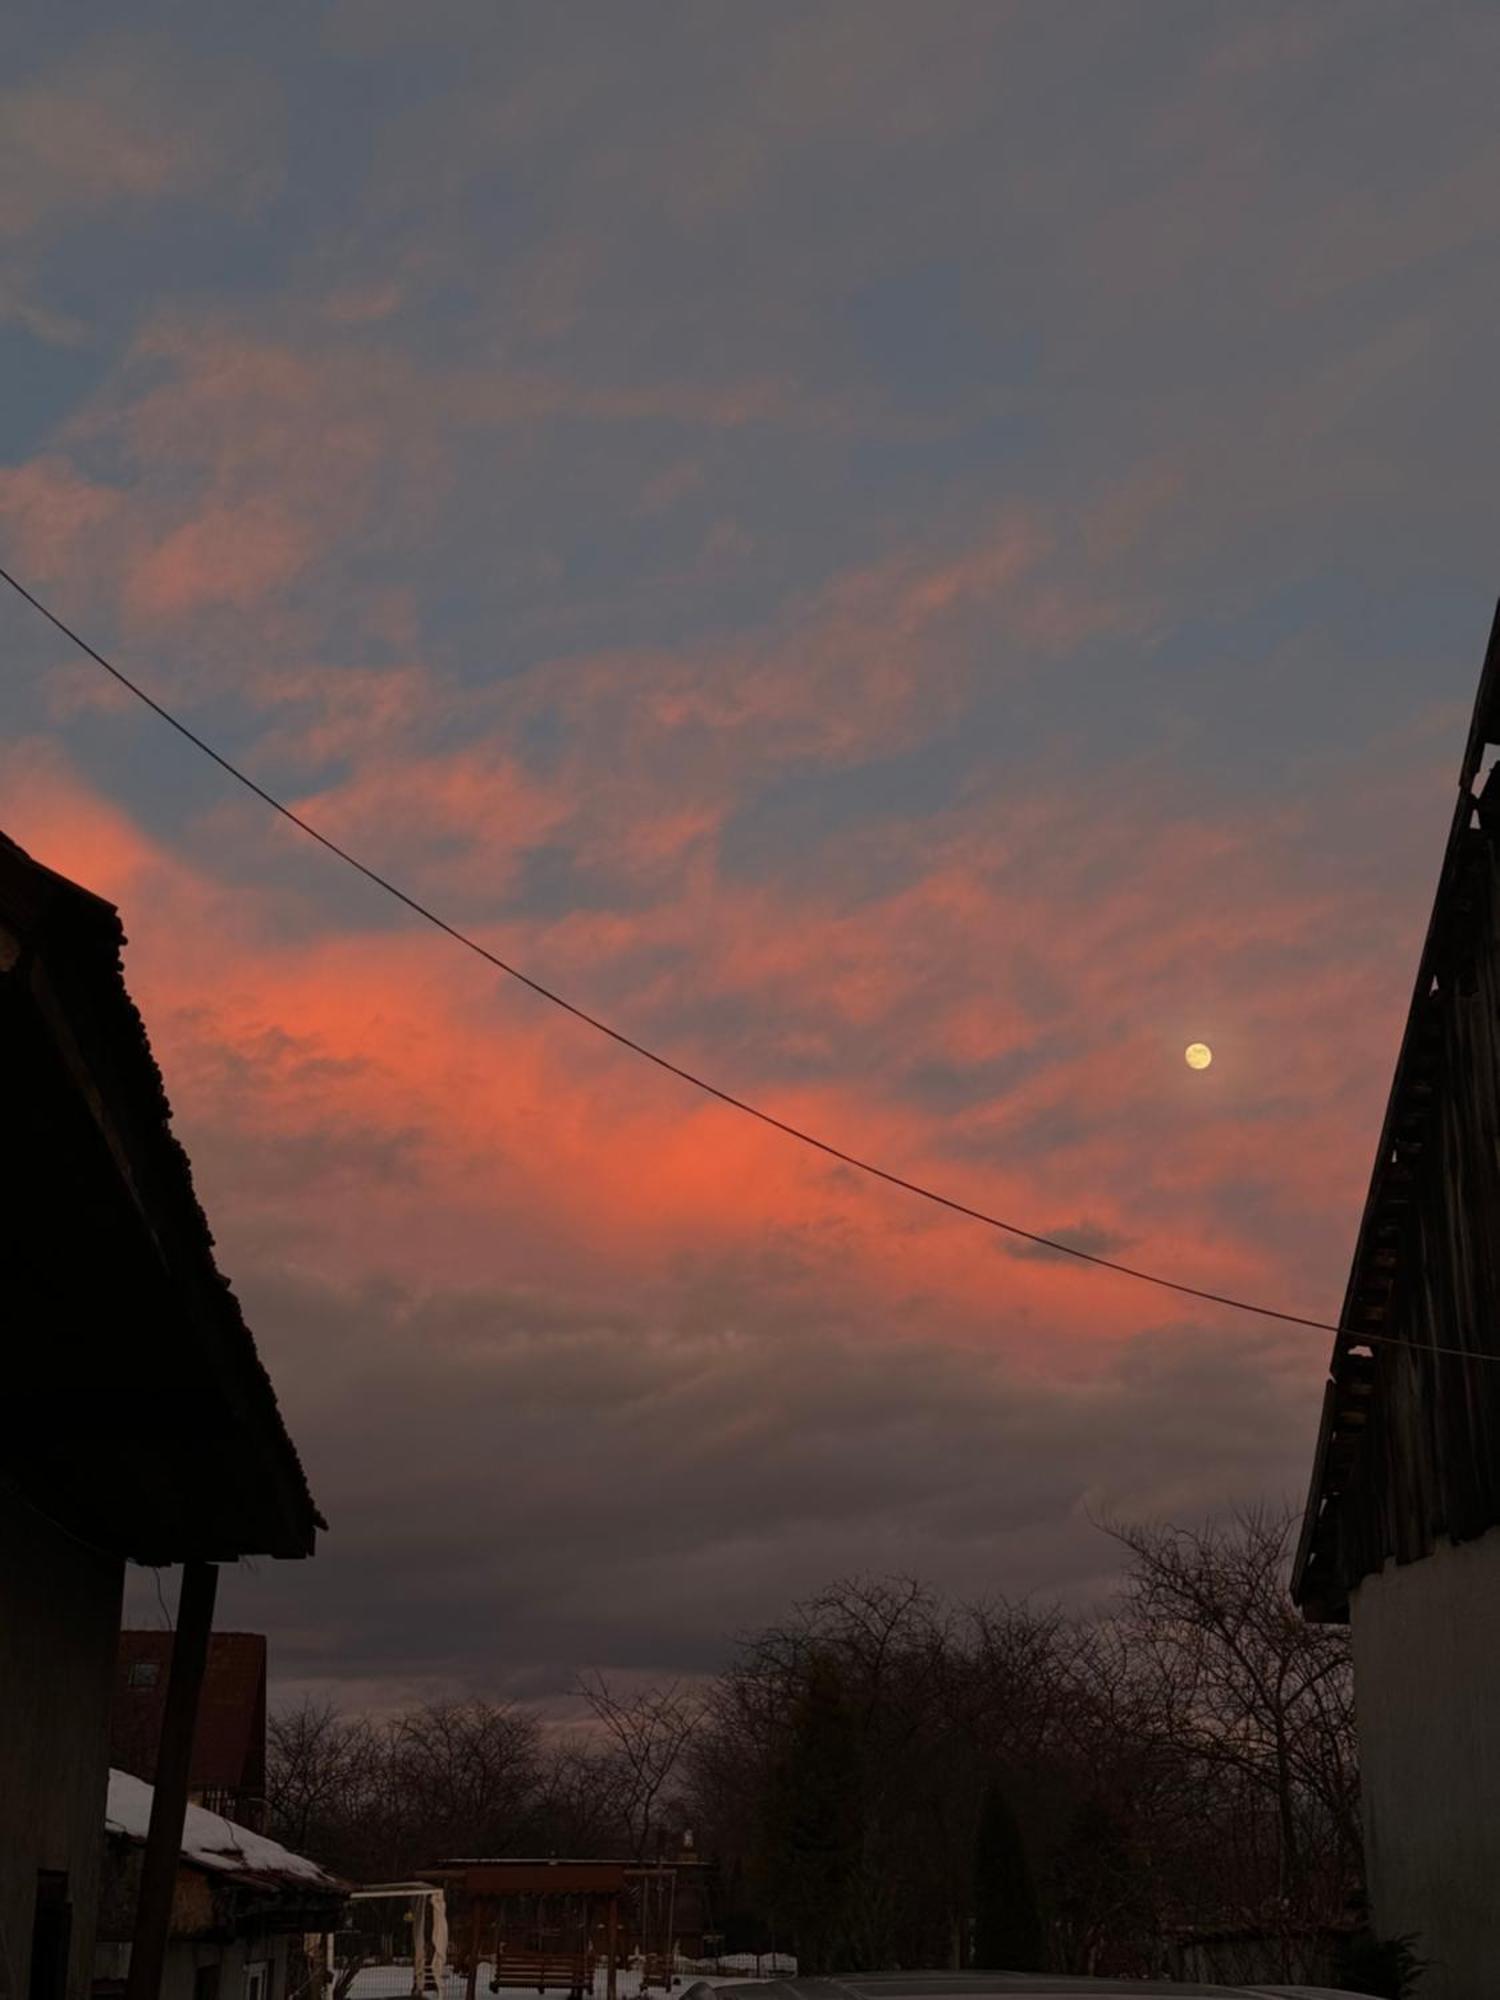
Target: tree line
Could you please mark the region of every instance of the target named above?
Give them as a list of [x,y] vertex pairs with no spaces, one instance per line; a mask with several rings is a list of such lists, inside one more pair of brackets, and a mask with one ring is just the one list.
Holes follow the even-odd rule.
[[738,1646],[726,1670],[705,1684],[624,1693],[596,1674],[579,1683],[587,1725],[561,1732],[514,1705],[476,1701],[429,1704],[377,1721],[307,1703],[270,1723],[270,1807],[275,1835],[354,1880],[396,1880],[447,1856],[538,1852],[649,1857],[675,1848],[686,1826],[717,1867],[717,1921],[726,1949],[792,1949],[805,1972],[955,1965],[1158,1976],[1171,1969],[1170,1940],[1232,1931],[1290,1935],[1345,1923],[1362,1896],[1350,1670],[1345,1632],[1304,1623],[1286,1595],[1293,1517],[1251,1513],[1205,1528],[1117,1525],[1125,1582],[1104,1616],[1009,1600],[950,1605],[915,1580],[841,1581]]

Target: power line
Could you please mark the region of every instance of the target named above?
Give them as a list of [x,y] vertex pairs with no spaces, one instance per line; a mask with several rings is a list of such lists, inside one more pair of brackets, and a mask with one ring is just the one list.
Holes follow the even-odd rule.
[[162,1619],[163,1629],[170,1631],[174,1630],[173,1620],[166,1603],[162,1587],[160,1566],[152,1565],[152,1573],[156,1596]]
[[[1412,1346],[1396,1337],[1356,1333],[1335,1323],[1274,1308],[1173,1279],[1100,1255],[1010,1222],[866,1160],[783,1119],[686,1068],[581,1007],[501,957],[353,854],[253,779],[101,653],[2,566],[0,577],[50,624],[167,725],[280,816],[406,908],[493,967],[602,1036],[708,1096],[799,1143],[887,1185],[1029,1244],[1173,1293],[1278,1322],[1334,1334],[1349,1332],[1356,1341]],[[1500,1359],[1422,1343],[1422,1351],[1457,1355],[1467,1359]]]

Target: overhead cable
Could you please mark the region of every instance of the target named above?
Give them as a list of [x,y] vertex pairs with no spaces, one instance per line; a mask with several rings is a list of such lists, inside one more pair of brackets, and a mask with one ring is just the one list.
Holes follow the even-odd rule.
[[1133,1266],[1009,1221],[861,1157],[790,1122],[715,1083],[615,1027],[506,960],[354,854],[258,782],[182,720],[84,638],[4,567],[0,567],[0,578],[67,639],[168,726],[281,817],[407,909],[494,968],[593,1031],[714,1100],[847,1167],[929,1203],[1031,1245],[1172,1293],[1281,1323],[1346,1336],[1353,1344],[1384,1343],[1476,1360],[1500,1357],[1342,1328],[1337,1323],[1268,1306]]

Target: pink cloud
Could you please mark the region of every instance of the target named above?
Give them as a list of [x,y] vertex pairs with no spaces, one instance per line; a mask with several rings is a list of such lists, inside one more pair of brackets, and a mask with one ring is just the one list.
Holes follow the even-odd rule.
[[118,521],[126,497],[118,490],[83,477],[64,456],[50,452],[13,467],[0,467],[0,514],[17,562],[32,577],[43,580],[66,572],[88,551],[102,530]]
[[383,667],[302,662],[288,666],[253,664],[241,684],[241,692],[266,714],[260,744],[265,754],[277,762],[299,768],[316,768],[337,759],[409,746],[420,738],[421,727],[445,708],[433,675],[420,663]]
[[402,291],[398,284],[387,281],[363,285],[349,286],[333,291],[324,299],[321,310],[326,319],[341,325],[368,325],[385,320],[398,310],[402,302]]
[[235,211],[255,206],[279,178],[279,105],[263,78],[246,63],[210,63],[148,36],[104,36],[75,43],[67,57],[45,73],[12,82],[0,96],[0,236],[20,236],[71,216],[156,202],[166,198],[226,201]]
[[4,831],[28,849],[38,860],[120,906],[127,920],[139,912],[150,929],[150,909],[161,901],[180,914],[189,905],[200,919],[217,898],[211,885],[189,866],[177,862],[139,828],[130,815],[83,782],[51,741],[38,739],[10,743],[0,753],[0,783],[5,805]]
[[688,495],[703,488],[705,474],[702,467],[696,460],[679,459],[666,466],[646,482],[640,493],[638,507],[643,514],[654,514],[668,511]]
[[573,802],[564,787],[539,781],[498,741],[492,740],[446,756],[368,757],[354,778],[296,804],[320,829],[359,851],[401,855],[408,868],[421,868],[425,879],[454,888],[481,885],[492,895],[506,884],[524,851],[541,845],[567,819]]
[[304,567],[312,553],[296,519],[264,501],[237,507],[213,505],[171,531],[137,560],[126,581],[126,604],[133,616],[151,619],[171,617],[221,604],[246,610],[292,580]]
[[172,186],[178,171],[178,153],[169,129],[129,117],[123,106],[101,105],[98,96],[40,85],[7,90],[0,98],[0,234],[20,234],[37,226],[49,214],[64,209],[88,209],[156,196]]

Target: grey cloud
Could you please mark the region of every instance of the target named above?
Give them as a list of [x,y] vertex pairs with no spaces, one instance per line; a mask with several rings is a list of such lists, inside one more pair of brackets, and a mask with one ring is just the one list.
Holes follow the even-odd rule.
[[[417,1690],[484,1689],[552,1701],[585,1665],[667,1675],[711,1671],[740,1633],[841,1573],[915,1572],[960,1597],[1054,1591],[1086,1597],[1102,1589],[1114,1562],[1090,1515],[1196,1514],[1239,1497],[1294,1490],[1306,1459],[1322,1353],[1214,1325],[1147,1336],[1123,1350],[1071,1348],[1054,1380],[1037,1374],[1036,1358],[893,1338],[888,1329],[836,1327],[728,1295],[690,1326],[502,1291],[408,1294],[388,1285],[339,1290],[259,1272],[241,1288],[331,1530],[312,1565],[266,1566],[225,1578],[224,1619],[269,1630],[279,1692],[310,1688],[380,1705]],[[135,1593],[154,1620],[149,1579]]]

